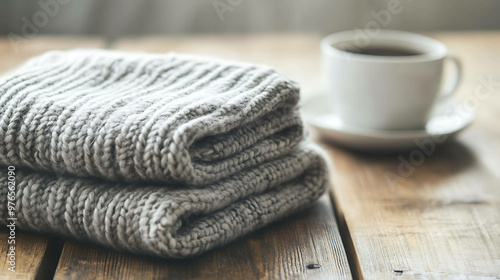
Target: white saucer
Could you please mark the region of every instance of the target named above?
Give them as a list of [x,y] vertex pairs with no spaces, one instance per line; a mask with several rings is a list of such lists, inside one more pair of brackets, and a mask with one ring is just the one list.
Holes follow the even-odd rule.
[[467,127],[473,120],[475,116],[475,112],[462,104],[451,100],[443,104],[437,105],[432,114],[431,118],[424,129],[418,130],[372,130],[353,127],[344,124],[337,116],[333,110],[332,102],[326,94],[321,94],[310,98],[302,103],[301,111],[305,121],[314,129],[316,130],[323,139],[331,141],[339,145],[349,148],[373,152],[391,152],[408,150],[416,148],[425,139],[429,139],[437,144],[441,143],[451,138]]

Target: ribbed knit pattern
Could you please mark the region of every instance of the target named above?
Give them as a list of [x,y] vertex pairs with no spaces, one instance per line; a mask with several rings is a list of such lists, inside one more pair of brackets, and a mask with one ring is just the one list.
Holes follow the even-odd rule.
[[[282,158],[239,173],[223,180],[203,187],[176,187],[168,185],[151,186],[147,184],[137,185],[110,183],[89,179],[81,179],[65,176],[60,177],[33,172],[17,172],[17,212],[18,224],[23,228],[46,232],[55,232],[81,239],[90,240],[122,250],[178,258],[192,256],[228,242],[244,234],[261,227],[283,216],[287,215],[312,203],[324,192],[326,184],[325,169],[320,157],[308,148],[296,150]],[[3,206],[6,202],[7,188],[0,188],[0,200]],[[6,177],[2,177],[0,184],[7,185]],[[1,216],[0,223],[6,223],[5,215]]]
[[118,52],[79,50],[63,52],[52,52],[31,60],[17,72],[0,79],[0,162],[7,164],[85,176],[95,176],[113,180],[124,179],[128,181],[169,181],[173,179],[194,184],[212,182],[285,153],[298,144],[302,137],[301,120],[293,110],[299,96],[299,89],[283,76],[268,68],[179,55],[126,54]]
[[[302,125],[296,106],[300,93],[296,85],[269,68],[177,54],[134,54],[97,50],[76,50],[61,52],[51,52],[31,60],[16,71],[0,78],[0,164],[6,175],[8,164],[16,167],[16,202],[17,224],[22,228],[65,235],[95,242],[122,250],[178,258],[196,255],[223,244],[310,204],[324,192],[327,185],[327,174],[323,158],[309,144],[302,144]],[[6,224],[7,187],[1,187],[0,193],[1,210],[0,223]],[[0,174],[0,185],[7,186],[7,176]]]

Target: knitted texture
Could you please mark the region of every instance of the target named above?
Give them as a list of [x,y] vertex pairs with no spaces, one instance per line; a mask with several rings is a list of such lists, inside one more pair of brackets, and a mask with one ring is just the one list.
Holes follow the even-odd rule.
[[295,109],[299,94],[298,87],[281,75],[266,67],[234,63],[176,54],[159,55],[149,54],[131,54],[98,50],[75,50],[62,52],[51,52],[31,60],[17,71],[0,79],[0,163],[85,176],[101,177],[112,180],[169,182],[175,180],[197,185],[218,180],[286,153],[302,140],[302,123]]
[[[202,253],[216,246],[224,244],[238,237],[311,204],[324,192],[326,185],[326,174],[323,161],[312,149],[301,148],[293,151],[287,156],[239,173],[215,183],[200,187],[184,187],[169,185],[127,185],[83,178],[51,175],[44,173],[18,171],[16,175],[17,186],[16,199],[17,224],[22,228],[45,232],[53,232],[96,242],[122,250],[165,257],[182,258]],[[0,188],[0,203],[6,204],[7,188]],[[2,215],[0,223],[6,224],[6,216]],[[0,184],[7,185],[7,179],[2,177]]]
[[[16,166],[15,210],[19,227],[36,231],[54,233],[95,242],[121,250],[167,257],[180,258],[196,255],[223,244],[311,204],[326,190],[327,174],[324,160],[312,146],[303,142],[303,128],[296,106],[300,92],[295,84],[269,68],[177,54],[134,54],[97,50],[76,50],[62,52],[51,52],[31,60],[14,72],[0,78],[0,167],[7,172],[7,166]],[[7,224],[7,188],[0,189],[0,224]],[[7,186],[7,176],[0,176],[0,185]]]

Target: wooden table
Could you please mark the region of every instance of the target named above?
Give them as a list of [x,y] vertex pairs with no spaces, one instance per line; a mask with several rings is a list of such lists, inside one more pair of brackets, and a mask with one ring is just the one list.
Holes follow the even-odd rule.
[[[0,279],[151,279],[273,279],[277,278],[322,279],[500,279],[500,96],[500,32],[460,32],[427,34],[442,41],[463,60],[465,72],[457,97],[459,101],[478,108],[477,121],[455,141],[442,145],[406,174],[397,173],[402,160],[409,160],[409,154],[382,156],[354,153],[319,142],[328,152],[331,158],[331,191],[310,209],[197,258],[179,261],[169,261],[153,258],[142,258],[75,241],[18,232],[17,273],[8,272],[5,262],[7,246],[5,229],[1,229]],[[270,35],[126,38],[105,46],[114,49],[162,52],[170,51],[196,53],[224,58],[268,64],[301,83],[304,98],[323,90],[320,71],[319,35],[290,34],[286,35]],[[0,72],[4,72],[33,56],[51,49],[64,49],[80,47],[105,47],[104,41],[97,38],[38,37],[32,39],[15,54],[8,39],[0,39]],[[396,180],[388,180],[387,174],[396,174]]]

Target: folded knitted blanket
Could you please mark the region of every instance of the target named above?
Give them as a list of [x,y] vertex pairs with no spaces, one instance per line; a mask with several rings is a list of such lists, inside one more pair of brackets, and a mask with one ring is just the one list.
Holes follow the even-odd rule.
[[[135,54],[95,50],[78,50],[63,52],[52,52],[33,59],[16,71],[0,78],[0,167],[7,173],[7,166],[15,166],[15,212],[18,226],[31,230],[61,234],[95,242],[122,250],[175,258],[196,255],[223,244],[310,204],[324,192],[327,184],[326,168],[322,158],[311,145],[302,144],[302,125],[297,112],[298,88],[284,77],[268,68],[176,54],[159,55]],[[7,224],[8,181],[13,179],[0,175],[1,224]]]

